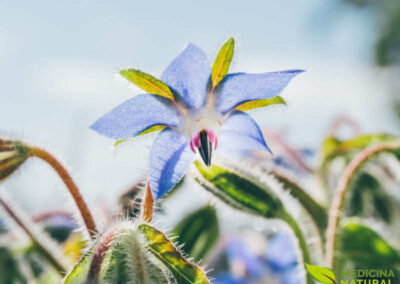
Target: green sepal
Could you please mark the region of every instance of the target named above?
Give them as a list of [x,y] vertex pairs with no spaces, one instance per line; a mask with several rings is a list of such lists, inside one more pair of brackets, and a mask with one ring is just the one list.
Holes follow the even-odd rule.
[[140,224],[138,229],[143,235],[147,242],[147,247],[151,253],[163,263],[172,273],[179,284],[184,284],[188,283],[195,284],[203,284],[210,283],[206,276],[204,271],[199,267],[191,263],[183,257],[181,253],[162,232],[147,224]]
[[151,94],[158,95],[165,97],[169,99],[174,100],[174,96],[169,87],[169,86],[160,80],[148,74],[138,70],[134,69],[126,69],[119,72],[119,73],[128,80],[140,88],[147,92]]
[[280,96],[276,96],[276,97],[268,99],[256,100],[247,102],[240,105],[236,107],[236,109],[242,111],[246,111],[258,108],[264,107],[281,104],[284,105],[286,105],[286,101]]
[[[136,137],[140,136],[154,132],[160,131],[167,127],[164,125],[155,125],[153,126],[148,128],[142,132],[135,136]],[[118,140],[114,142],[113,146],[116,147],[121,144],[128,141],[131,138],[128,138],[124,139]]]
[[245,178],[236,173],[231,170],[218,165],[214,165],[210,167],[205,167],[200,161],[195,161],[195,164],[200,174],[205,180],[197,178],[197,179],[203,186],[225,202],[235,208],[257,215],[263,216],[269,218],[276,218],[284,215],[284,208],[279,198],[273,195],[269,189]]
[[233,36],[225,42],[219,51],[217,56],[212,66],[212,87],[215,88],[222,79],[227,75],[234,53],[234,48],[235,44]]

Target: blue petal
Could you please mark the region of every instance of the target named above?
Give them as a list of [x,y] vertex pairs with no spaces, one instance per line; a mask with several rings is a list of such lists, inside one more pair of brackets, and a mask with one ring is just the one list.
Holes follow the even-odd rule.
[[150,154],[150,184],[153,195],[155,199],[159,199],[176,185],[184,175],[193,160],[194,154],[191,150],[185,137],[177,132],[169,128],[168,128],[159,133],[152,146]]
[[271,98],[279,94],[294,76],[304,71],[300,70],[287,70],[289,71],[274,72],[259,74],[252,74],[242,73],[230,74],[225,77],[217,87],[216,92],[218,97],[216,107],[220,112],[224,114],[238,106],[248,101]]
[[174,106],[170,104],[169,100],[156,95],[142,94],[130,99],[118,106],[95,122],[90,128],[105,136],[118,140],[133,137],[152,126],[157,125],[176,126],[179,121],[179,115]]
[[262,134],[262,133],[257,124],[248,114],[240,111],[234,111],[227,119],[222,126],[220,135],[218,139],[218,149],[227,152],[232,151],[255,150],[265,150],[271,152],[266,143]]
[[185,49],[167,68],[162,75],[162,81],[169,85],[175,92],[178,96],[185,104],[188,108],[197,108],[203,105],[205,102],[207,86],[211,72],[210,66],[206,55],[202,50],[193,44],[189,44]]

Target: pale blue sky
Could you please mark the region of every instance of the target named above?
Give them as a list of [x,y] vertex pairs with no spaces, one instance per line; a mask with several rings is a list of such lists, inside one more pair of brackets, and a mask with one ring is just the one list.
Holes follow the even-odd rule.
[[[317,147],[325,135],[330,122],[336,115],[347,113],[357,119],[367,131],[396,130],[387,108],[390,104],[387,98],[381,70],[375,69],[371,62],[371,46],[373,42],[373,24],[368,10],[347,9],[340,1],[286,0],[274,1],[54,1],[0,1],[0,131],[47,147],[60,154],[72,168],[72,172],[90,203],[99,198],[108,198],[122,191],[146,171],[148,148],[154,136],[140,138],[116,151],[110,150],[111,141],[91,131],[87,127],[102,114],[138,92],[114,77],[119,68],[134,66],[157,76],[188,42],[192,42],[203,48],[212,58],[228,36],[236,36],[237,50],[232,71],[261,72],[289,69],[304,69],[308,71],[295,79],[283,94],[289,104],[287,108],[278,108],[271,111],[255,111],[254,116],[262,125],[274,129],[282,129],[290,141],[300,146]],[[26,191],[41,192],[47,197],[34,195],[41,207],[47,205],[50,198],[55,200],[49,207],[56,207],[65,203],[59,196],[60,183],[40,162],[33,161],[24,166],[23,172],[3,185],[19,199]],[[22,201],[27,206],[34,207],[31,202]]]

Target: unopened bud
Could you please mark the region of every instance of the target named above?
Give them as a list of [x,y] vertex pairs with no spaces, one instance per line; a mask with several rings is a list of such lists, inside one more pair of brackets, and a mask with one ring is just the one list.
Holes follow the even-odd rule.
[[0,138],[0,181],[4,180],[14,172],[19,166],[25,162],[29,155],[29,151],[26,145],[19,141],[9,140]]

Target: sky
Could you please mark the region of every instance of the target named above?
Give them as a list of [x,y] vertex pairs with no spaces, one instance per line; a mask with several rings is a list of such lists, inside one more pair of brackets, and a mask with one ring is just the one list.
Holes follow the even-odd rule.
[[[68,165],[90,206],[100,201],[112,205],[116,202],[114,198],[146,173],[148,153],[154,135],[137,138],[113,151],[112,141],[87,129],[97,118],[140,91],[124,82],[116,73],[123,68],[137,68],[159,77],[172,59],[190,42],[202,47],[212,60],[223,42],[230,36],[235,36],[237,47],[231,71],[252,73],[293,69],[307,70],[291,82],[282,94],[289,106],[253,111],[252,115],[265,128],[281,131],[294,146],[317,148],[326,134],[333,119],[339,115],[346,114],[359,122],[362,129],[367,132],[382,131],[396,133],[398,128],[388,108],[390,103],[384,77],[385,70],[374,68],[371,55],[374,38],[374,23],[369,11],[352,8],[339,1],[285,0],[231,1],[5,1],[0,0],[0,133],[36,144],[52,151]],[[36,212],[44,208],[51,209],[69,206],[59,180],[42,162],[33,160],[25,164],[20,172],[1,186],[27,209]]]

